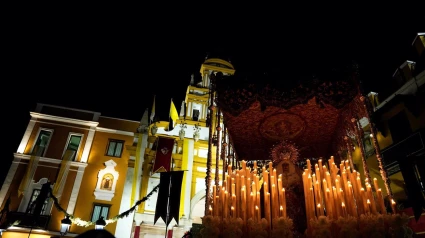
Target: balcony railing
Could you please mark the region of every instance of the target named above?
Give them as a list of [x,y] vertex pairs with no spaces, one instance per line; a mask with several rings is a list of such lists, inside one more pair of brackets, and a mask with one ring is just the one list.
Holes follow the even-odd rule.
[[6,218],[8,223],[12,223],[16,221],[20,221],[18,225],[15,225],[21,227],[26,227],[36,229],[41,229],[46,230],[48,226],[50,218],[50,215],[40,215],[36,222],[35,220],[34,222],[34,215],[29,213],[17,212],[8,212]]
[[409,156],[414,155],[424,150],[425,150],[425,145],[424,141],[425,137],[425,129],[420,131],[416,132],[411,135],[405,139],[389,147],[384,149],[381,153],[385,163],[385,167],[390,175],[394,174],[400,171],[398,164],[398,160],[406,158]]

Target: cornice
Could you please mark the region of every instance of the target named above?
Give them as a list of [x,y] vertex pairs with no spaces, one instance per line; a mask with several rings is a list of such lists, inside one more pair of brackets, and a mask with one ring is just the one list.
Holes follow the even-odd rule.
[[[42,162],[46,162],[55,164],[59,164],[63,161],[62,160],[51,158],[44,157],[40,157],[40,161]],[[31,155],[18,153],[14,153],[14,158],[22,159],[27,160],[31,160],[29,159],[33,156]],[[72,161],[71,164],[71,166],[80,167],[87,167],[88,164],[87,163],[83,163],[75,161]]]
[[116,134],[124,135],[129,136],[135,136],[135,133],[133,132],[118,130],[106,128],[100,127],[96,127],[96,131],[109,133]]
[[68,118],[62,117],[44,114],[39,113],[35,112],[30,112],[30,114],[32,118],[48,120],[75,124],[93,127],[96,127],[99,123],[100,122],[88,121],[83,120]]

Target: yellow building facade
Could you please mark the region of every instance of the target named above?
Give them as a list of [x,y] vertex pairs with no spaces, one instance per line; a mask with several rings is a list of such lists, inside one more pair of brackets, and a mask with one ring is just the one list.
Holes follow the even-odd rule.
[[[180,203],[179,226],[176,226],[176,221],[172,221],[168,228],[173,228],[176,237],[180,236],[191,227],[193,223],[200,223],[205,210],[207,157],[214,158],[211,162],[212,167],[223,166],[221,158],[216,158],[218,148],[217,130],[222,124],[211,101],[210,75],[220,72],[226,75],[232,75],[235,71],[231,63],[218,59],[207,59],[201,66],[202,82],[195,84],[192,80],[186,91],[185,100],[173,130],[168,130],[169,121],[149,121],[147,108],[139,122],[102,116],[99,112],[95,112],[38,103],[34,111],[30,112],[31,118],[0,192],[0,202],[2,210],[7,210],[7,225],[2,228],[2,237],[27,237],[30,232],[32,237],[44,237],[59,236],[61,221],[66,215],[55,206],[53,199],[47,199],[37,223],[31,224],[32,212],[30,206],[36,199],[43,185],[49,183],[52,192],[62,209],[73,216],[73,222],[66,236],[73,237],[95,227],[93,224],[102,216],[108,223],[105,228],[117,237],[142,237],[147,234],[165,235],[165,223],[160,218],[154,226],[154,218],[157,193],[153,193],[147,201],[141,203],[130,216],[111,222],[107,220],[128,210],[138,201],[148,195],[159,182],[159,173],[152,173],[156,151],[155,147],[159,136],[175,139],[175,143],[172,156],[172,170],[184,170]],[[209,175],[211,180],[218,179],[213,169]],[[215,144],[210,144],[210,133],[216,139]],[[15,221],[20,221],[19,224],[11,225]]]
[[[61,220],[65,218],[65,213],[56,208],[52,199],[46,199],[37,223],[32,223],[33,211],[31,205],[40,193],[43,185],[49,183],[53,194],[57,198],[60,205],[66,212],[83,221],[80,225],[72,224],[66,236],[72,237],[89,229],[94,229],[93,225],[85,227],[84,222],[97,221],[101,215],[107,219],[130,207],[130,202],[133,162],[126,147],[133,144],[134,135],[141,122],[104,117],[100,113],[43,104],[37,104],[36,110],[30,112],[31,118],[8,173],[0,192],[0,202],[4,211],[6,203],[9,203],[6,217],[9,223],[20,221],[16,226],[4,227],[3,237],[28,237],[28,232],[33,237],[48,237],[59,235]],[[130,237],[133,218],[129,217],[110,224],[105,229],[114,234],[121,233],[128,233],[123,236],[116,237]],[[127,183],[127,177],[131,177],[130,184]]]

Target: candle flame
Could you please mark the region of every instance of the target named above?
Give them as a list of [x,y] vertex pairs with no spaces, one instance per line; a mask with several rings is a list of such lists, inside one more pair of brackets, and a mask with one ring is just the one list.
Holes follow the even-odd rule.
[[231,210],[234,210],[234,208],[235,207],[231,206]]
[[342,207],[345,207],[345,205],[343,201],[342,203]]
[[367,204],[370,204],[370,200],[368,198],[367,200]]
[[395,204],[397,203],[393,200],[395,199],[391,199],[391,203],[394,204]]
[[209,207],[210,212],[212,209],[211,204]]
[[257,205],[256,204],[255,208],[257,211],[259,209]]
[[280,209],[281,210],[283,210],[283,206],[281,204]]
[[317,203],[317,207],[320,208],[321,207],[320,202],[318,205]]

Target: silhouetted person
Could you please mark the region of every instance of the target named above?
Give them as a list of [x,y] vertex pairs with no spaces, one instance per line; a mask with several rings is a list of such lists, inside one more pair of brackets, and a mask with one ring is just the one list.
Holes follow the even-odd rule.
[[82,238],[115,238],[115,236],[108,231],[106,230],[98,230],[92,229],[80,234],[81,235],[79,235],[75,237]]

